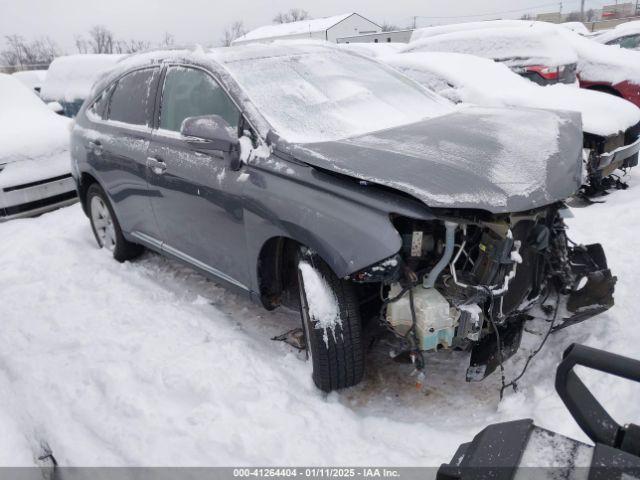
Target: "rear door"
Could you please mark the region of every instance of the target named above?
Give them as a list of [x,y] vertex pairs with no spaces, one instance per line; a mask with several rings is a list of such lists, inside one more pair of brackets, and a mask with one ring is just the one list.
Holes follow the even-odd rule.
[[150,202],[150,192],[147,185],[146,160],[150,141],[156,89],[160,74],[160,67],[138,69],[121,77],[108,91],[109,98],[99,123],[98,134],[89,139],[88,144],[97,176],[109,195],[122,228],[127,234],[158,246],[159,233]]
[[243,181],[238,181],[243,171],[232,171],[220,152],[199,152],[192,149],[180,134],[181,123],[187,117],[211,114],[217,114],[228,122],[231,134],[237,137],[241,112],[218,82],[205,70],[193,67],[171,65],[166,67],[159,101],[157,128],[154,132],[148,155],[149,159],[148,181],[154,210],[161,231],[164,251],[194,265],[231,284],[244,289],[248,282],[242,191]]

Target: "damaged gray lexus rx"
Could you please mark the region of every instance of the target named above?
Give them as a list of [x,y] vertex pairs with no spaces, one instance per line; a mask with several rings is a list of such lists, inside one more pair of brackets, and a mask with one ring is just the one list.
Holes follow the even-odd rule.
[[352,53],[319,43],[279,42],[210,50],[152,52],[126,58],[100,80],[78,114],[72,133],[72,168],[79,195],[99,246],[111,251],[119,262],[134,258],[145,247],[192,266],[200,272],[272,309],[282,305],[300,309],[305,343],[316,386],[325,391],[353,386],[364,377],[365,340],[386,337],[394,356],[413,360],[418,368],[424,367],[424,352],[453,347],[471,352],[467,380],[481,380],[518,349],[524,324],[535,315],[546,315],[553,330],[581,321],[613,306],[614,281],[600,245],[574,245],[568,238],[563,218],[569,213],[564,203],[581,185],[582,135],[579,115],[567,112],[457,107],[386,66]]

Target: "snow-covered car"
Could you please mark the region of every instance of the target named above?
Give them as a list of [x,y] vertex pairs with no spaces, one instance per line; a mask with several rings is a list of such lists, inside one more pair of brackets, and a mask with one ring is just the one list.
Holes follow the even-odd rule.
[[55,114],[27,87],[12,75],[0,74],[0,156],[0,221],[21,217],[35,215],[77,201],[75,185],[70,172],[69,141],[69,126],[70,120]]
[[490,107],[516,107],[567,110],[581,113],[583,123],[586,175],[583,188],[585,193],[597,193],[618,182],[609,177],[616,169],[626,169],[637,165],[640,146],[640,109],[629,102],[603,93],[560,84],[542,87],[517,75],[504,65],[485,58],[465,54],[449,53],[404,53],[379,57],[379,60],[392,66],[423,85],[453,101]]
[[124,55],[112,54],[78,54],[58,57],[50,64],[44,84],[41,91],[41,97],[46,102],[57,102],[62,106],[64,115],[68,117],[74,117],[79,110],[84,100],[90,91],[92,86],[102,74],[111,68],[124,57]]
[[579,34],[583,36],[588,36],[592,35],[588,28],[581,22],[565,22],[556,25],[562,27]]
[[564,202],[582,185],[582,133],[579,113],[495,108],[460,108],[386,65],[330,44],[286,41],[208,50],[153,52],[127,58],[97,83],[77,116],[72,133],[72,168],[81,201],[100,247],[110,250],[116,260],[133,259],[145,247],[180,261],[271,309],[284,305],[300,309],[306,348],[312,363],[314,384],[326,391],[358,384],[364,373],[365,327],[375,337],[388,335],[393,355],[411,357],[420,369],[424,367],[423,352],[450,346],[472,350],[467,380],[482,380],[517,350],[525,323],[543,303],[552,329],[584,320],[613,306],[614,281],[601,245],[577,246],[569,243],[563,218],[568,214]]
[[[577,57],[575,52],[557,32],[555,28],[546,28],[528,27],[522,24],[505,21],[491,21],[423,28],[413,32],[410,43],[401,51],[405,53],[418,52],[448,52],[469,54],[491,59],[504,64],[520,75],[541,85],[560,83],[572,84],[576,82],[576,71]],[[469,71],[470,77],[475,75],[474,71]]]
[[34,91],[39,95],[46,78],[47,70],[27,70],[23,71],[14,72],[12,75],[19,80],[25,85],[30,88]]
[[593,38],[596,42],[608,45],[618,46],[621,48],[635,50],[640,50],[640,21],[634,21],[621,24]]

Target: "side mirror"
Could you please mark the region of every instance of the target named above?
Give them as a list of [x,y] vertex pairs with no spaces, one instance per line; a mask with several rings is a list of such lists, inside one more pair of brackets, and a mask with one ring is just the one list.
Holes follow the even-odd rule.
[[240,154],[240,144],[238,139],[233,137],[231,133],[232,127],[221,117],[217,115],[206,115],[202,116],[187,117],[182,123],[180,133],[190,145],[199,150],[208,151],[217,151],[222,152],[224,158],[229,161],[230,166],[232,170],[237,170],[241,167]]

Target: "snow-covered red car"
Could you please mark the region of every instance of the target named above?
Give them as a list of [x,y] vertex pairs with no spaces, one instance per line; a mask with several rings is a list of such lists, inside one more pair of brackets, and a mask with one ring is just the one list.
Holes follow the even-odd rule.
[[[424,28],[419,29],[413,32],[410,43],[401,51],[405,53],[426,52],[449,52],[469,54],[491,59],[504,64],[520,75],[541,85],[549,85],[559,83],[572,84],[576,82],[577,54],[554,29],[529,28],[519,23],[512,24],[508,21],[494,21],[492,22],[476,22]],[[473,78],[476,73],[469,69],[468,75]]]
[[599,92],[576,88],[572,86],[560,84],[542,87],[526,80],[517,75],[504,65],[485,58],[460,53],[403,53],[380,57],[379,60],[392,66],[427,87],[457,103],[472,104],[490,107],[540,108],[575,111],[581,113],[584,137],[583,147],[586,171],[584,189],[585,193],[594,193],[618,183],[609,177],[617,169],[626,169],[637,165],[640,146],[640,109],[627,101]]
[[77,200],[75,188],[70,169],[69,142],[69,119],[57,115],[49,109],[35,93],[11,75],[0,74],[0,221],[39,214],[55,208],[73,203]]

